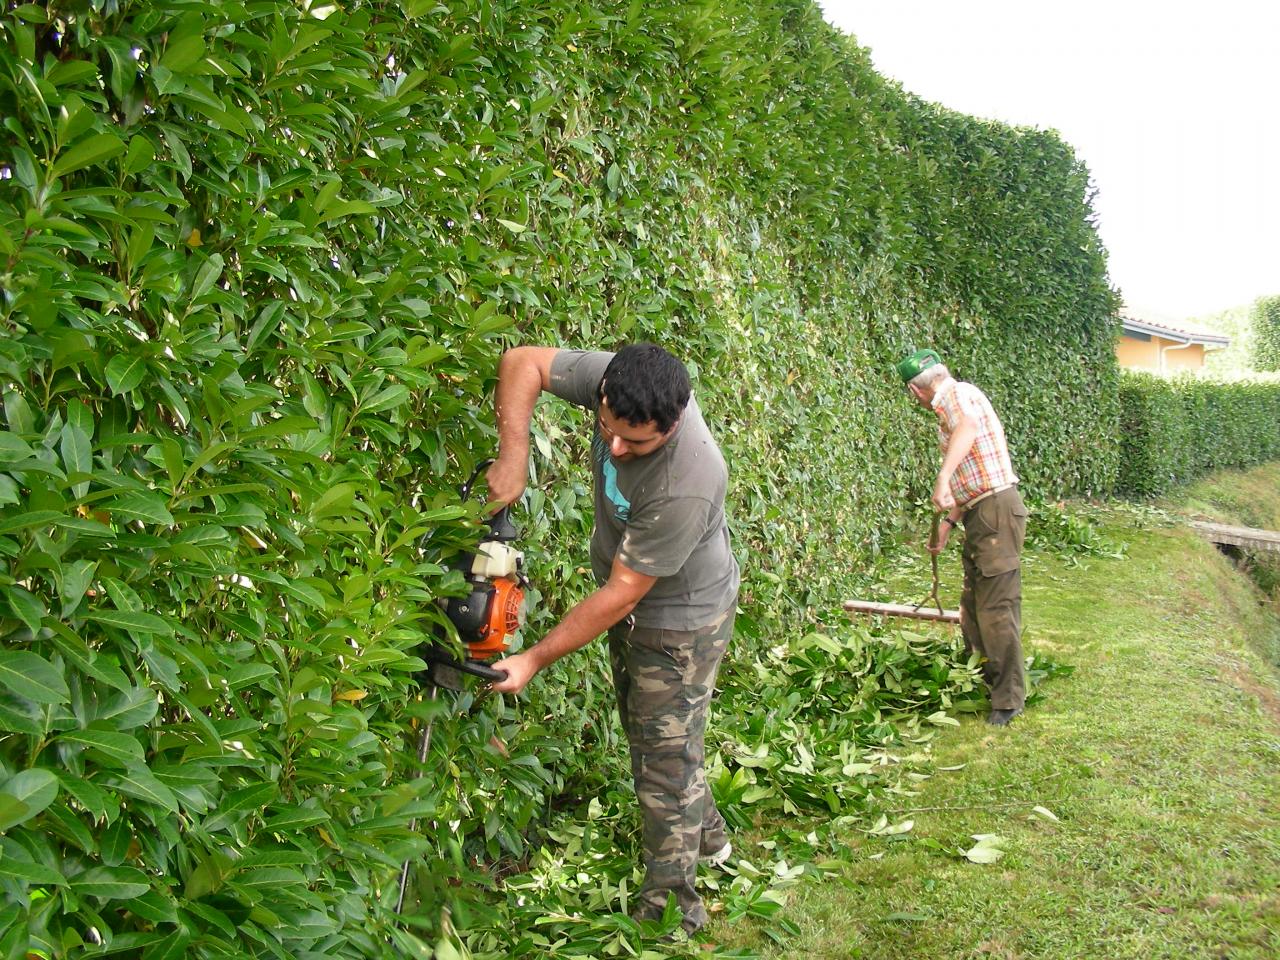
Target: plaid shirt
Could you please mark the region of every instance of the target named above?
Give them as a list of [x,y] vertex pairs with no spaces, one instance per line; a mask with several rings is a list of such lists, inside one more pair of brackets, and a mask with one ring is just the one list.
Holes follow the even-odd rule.
[[939,418],[939,438],[945,456],[952,434],[965,414],[976,423],[977,431],[972,449],[960,463],[951,479],[951,492],[961,508],[984,493],[1018,482],[1018,477],[1014,474],[1002,425],[985,394],[972,384],[948,378],[936,390],[932,405]]

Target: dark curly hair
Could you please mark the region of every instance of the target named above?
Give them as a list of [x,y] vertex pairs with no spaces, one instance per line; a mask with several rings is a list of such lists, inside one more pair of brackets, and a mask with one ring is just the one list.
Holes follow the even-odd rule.
[[607,366],[600,387],[600,396],[614,415],[634,425],[640,425],[652,421],[662,434],[669,432],[679,419],[691,395],[690,377],[683,363],[662,348],[652,343],[635,343],[621,348]]

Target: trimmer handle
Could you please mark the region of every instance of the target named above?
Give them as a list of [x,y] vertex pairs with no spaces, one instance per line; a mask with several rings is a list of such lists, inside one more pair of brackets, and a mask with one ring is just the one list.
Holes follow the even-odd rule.
[[509,514],[509,507],[504,506],[493,515],[487,522],[491,532],[492,539],[507,543],[516,540],[520,534],[510,519]]
[[[490,539],[508,543],[518,538],[519,532],[512,522],[509,515],[509,506],[504,506],[493,514],[486,522],[490,529]],[[462,500],[467,500],[476,481],[484,470],[495,462],[492,458],[481,461],[467,481],[458,489]]]
[[491,682],[498,682],[505,681],[508,677],[508,672],[495,669],[481,662],[472,660],[465,660],[456,666],[461,671]]
[[[497,670],[478,660],[470,659],[459,660],[451,656],[438,646],[430,645],[425,652],[424,656],[427,661],[449,670],[454,670],[467,673],[490,682],[500,682],[506,680],[508,675],[505,671]],[[446,682],[445,686],[453,686]]]

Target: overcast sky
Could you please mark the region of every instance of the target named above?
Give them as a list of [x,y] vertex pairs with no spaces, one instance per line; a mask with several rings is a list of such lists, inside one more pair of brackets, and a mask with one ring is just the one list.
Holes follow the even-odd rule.
[[1280,292],[1280,0],[1218,0],[1193,4],[1184,0],[1074,0],[1070,3],[1020,0],[818,0],[828,20],[868,47],[876,70],[921,97],[973,115],[1058,131],[1091,169],[1098,192],[1095,206],[1112,282],[1135,310],[1172,319],[1208,314]]

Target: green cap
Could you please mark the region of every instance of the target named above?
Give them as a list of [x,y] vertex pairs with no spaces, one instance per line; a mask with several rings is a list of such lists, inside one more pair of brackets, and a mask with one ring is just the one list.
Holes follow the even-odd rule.
[[913,352],[897,363],[896,370],[904,383],[909,382],[926,369],[936,364],[941,363],[941,359],[937,353],[931,349],[920,349]]

